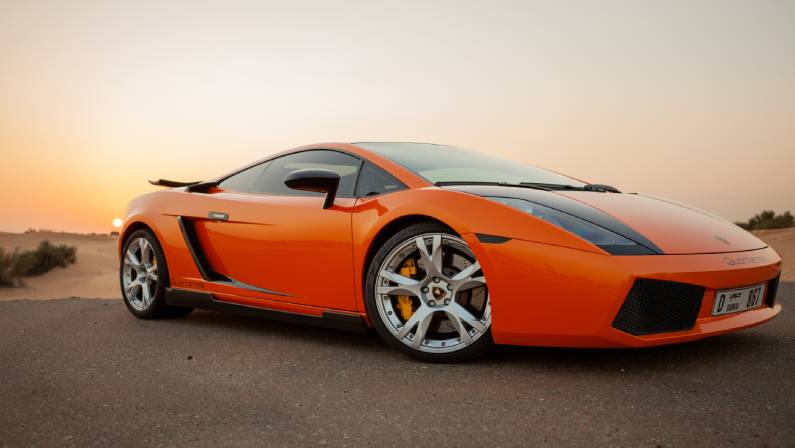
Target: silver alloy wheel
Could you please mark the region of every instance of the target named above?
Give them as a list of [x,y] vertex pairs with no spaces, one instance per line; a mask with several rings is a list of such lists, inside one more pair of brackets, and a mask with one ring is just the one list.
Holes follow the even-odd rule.
[[[490,305],[486,283],[479,264],[465,242],[459,237],[441,233],[427,233],[404,241],[391,251],[379,268],[375,289],[376,305],[381,319],[392,334],[403,343],[419,351],[433,353],[448,353],[457,351],[471,345],[485,334],[491,325]],[[411,317],[404,319],[396,302],[397,296],[410,297],[413,303]],[[421,278],[410,278],[399,273],[408,258],[416,260],[417,272]]]
[[129,243],[123,262],[123,273],[122,273],[124,293],[129,304],[137,311],[144,311],[149,308],[152,303],[156,289],[158,278],[158,272],[157,259],[151,243],[144,238],[138,238]]

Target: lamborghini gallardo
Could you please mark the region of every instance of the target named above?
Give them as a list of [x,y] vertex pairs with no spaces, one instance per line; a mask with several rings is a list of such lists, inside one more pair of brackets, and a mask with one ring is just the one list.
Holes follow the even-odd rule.
[[317,144],[285,151],[218,177],[200,182],[150,181],[165,188],[131,200],[119,238],[120,282],[125,304],[132,314],[143,319],[184,316],[196,308],[252,314],[286,321],[365,331],[372,328],[390,345],[420,360],[447,362],[465,360],[482,354],[495,344],[578,347],[643,347],[694,340],[763,324],[781,311],[775,299],[782,258],[762,241],[728,221],[680,203],[643,194],[624,193],[609,185],[588,183],[544,169],[449,146],[413,143],[366,142]]

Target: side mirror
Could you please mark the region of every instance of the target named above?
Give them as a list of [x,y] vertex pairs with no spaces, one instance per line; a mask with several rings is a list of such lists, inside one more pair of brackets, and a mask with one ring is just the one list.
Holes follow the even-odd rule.
[[292,172],[287,175],[284,180],[284,184],[288,187],[295,190],[325,193],[326,197],[322,208],[327,209],[333,205],[337,192],[339,186],[340,178],[339,174],[330,170],[320,169],[301,169]]

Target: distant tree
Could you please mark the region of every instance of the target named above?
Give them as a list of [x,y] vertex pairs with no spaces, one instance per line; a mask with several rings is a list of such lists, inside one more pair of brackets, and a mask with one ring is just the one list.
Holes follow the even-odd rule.
[[773,210],[765,210],[751,218],[748,222],[738,222],[737,225],[747,230],[773,229],[795,227],[795,217],[788,211],[787,211],[777,216]]

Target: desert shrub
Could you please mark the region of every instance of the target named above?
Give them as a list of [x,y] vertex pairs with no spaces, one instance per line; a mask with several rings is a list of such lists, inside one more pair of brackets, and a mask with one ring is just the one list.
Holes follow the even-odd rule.
[[778,215],[777,216],[773,210],[766,210],[751,218],[748,222],[738,222],[737,225],[747,230],[773,229],[795,227],[795,217],[788,211]]
[[22,277],[41,275],[57,267],[63,267],[76,262],[76,246],[54,245],[47,241],[42,241],[35,250],[21,251],[17,250],[9,252],[0,247],[0,287],[12,287],[22,285]]
[[19,280],[15,270],[17,252],[7,252],[2,248],[0,248],[0,287],[12,287],[18,284]]
[[73,246],[61,245],[54,245],[45,240],[41,242],[35,250],[16,253],[15,273],[19,276],[34,276],[43,274],[57,267],[63,267],[76,262],[76,254],[77,248]]

